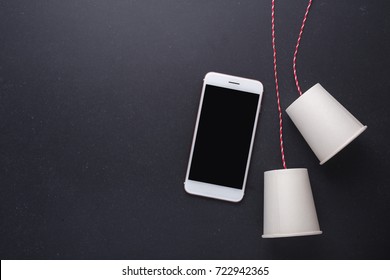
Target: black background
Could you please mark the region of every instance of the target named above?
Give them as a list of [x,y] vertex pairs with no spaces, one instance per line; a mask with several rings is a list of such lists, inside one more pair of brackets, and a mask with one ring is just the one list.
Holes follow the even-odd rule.
[[[196,134],[196,139],[190,165],[191,165],[188,179],[208,183],[240,189],[244,188],[243,187],[248,162],[248,158],[258,109],[260,95],[210,85],[206,85],[202,103],[200,118]],[[261,91],[260,86],[257,91]]]
[[[349,0],[343,1],[314,1],[301,45],[298,61],[298,73],[303,91],[319,82],[369,128],[361,136],[322,167],[288,117],[284,115],[285,148],[288,167],[308,167],[318,215],[323,235],[278,239],[262,239],[263,171],[281,168],[278,137],[278,124],[273,76],[270,16],[271,1],[178,1],[83,0],[49,1],[8,0],[0,2],[0,252],[2,259],[284,259],[389,259],[390,185],[389,166],[390,22],[388,1]],[[183,186],[203,78],[209,70],[261,80],[265,89],[245,196],[242,202],[237,204],[191,196],[185,193]],[[307,1],[286,1],[277,1],[276,25],[282,105],[284,109],[297,98],[291,67],[293,50]]]

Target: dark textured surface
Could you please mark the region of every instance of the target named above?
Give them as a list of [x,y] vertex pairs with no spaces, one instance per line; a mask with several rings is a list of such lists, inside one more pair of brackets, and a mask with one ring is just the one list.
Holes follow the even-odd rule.
[[[262,239],[263,171],[281,167],[278,146],[278,124],[273,79],[270,33],[270,1],[131,1],[87,0],[46,1],[8,0],[0,3],[0,255],[4,259],[262,259],[376,259],[389,258],[390,184],[389,163],[390,26],[387,1],[350,0],[346,1],[314,1],[298,57],[298,72],[303,90],[319,82],[368,127],[367,131],[338,155],[322,167],[289,119],[285,116],[285,134],[287,166],[308,168],[323,235],[270,240]],[[265,89],[245,198],[240,204],[234,204],[190,196],[184,192],[183,185],[203,77],[209,70],[261,80]],[[292,53],[307,1],[277,1],[277,36],[282,103],[283,109],[297,98],[291,67]]]

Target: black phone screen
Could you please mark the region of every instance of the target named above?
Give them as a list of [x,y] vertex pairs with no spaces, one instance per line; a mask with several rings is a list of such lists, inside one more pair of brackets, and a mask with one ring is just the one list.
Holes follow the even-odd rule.
[[256,116],[259,99],[259,95],[257,94],[234,90],[210,85],[206,85],[196,137],[188,179],[201,182],[242,189],[244,181],[254,125]]

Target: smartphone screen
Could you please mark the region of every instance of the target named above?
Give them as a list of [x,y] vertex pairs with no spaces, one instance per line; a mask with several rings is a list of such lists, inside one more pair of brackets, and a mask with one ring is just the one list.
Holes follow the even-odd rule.
[[256,118],[257,109],[260,101],[260,95],[211,85],[206,85],[201,110],[189,174],[189,179],[196,181],[229,187],[239,189],[243,188],[246,170],[251,143],[252,135]]

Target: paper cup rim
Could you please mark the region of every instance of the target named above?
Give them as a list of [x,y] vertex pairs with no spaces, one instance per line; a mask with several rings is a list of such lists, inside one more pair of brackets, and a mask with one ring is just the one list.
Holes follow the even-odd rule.
[[355,133],[347,140],[337,148],[331,153],[327,156],[321,162],[320,160],[320,165],[322,165],[329,160],[339,152],[343,149],[355,139],[362,133],[367,129],[367,126],[364,126],[361,128]]
[[306,236],[315,235],[319,235],[323,233],[320,229],[319,231],[312,231],[302,232],[284,233],[264,234],[262,236],[262,238],[274,238],[291,237]]

